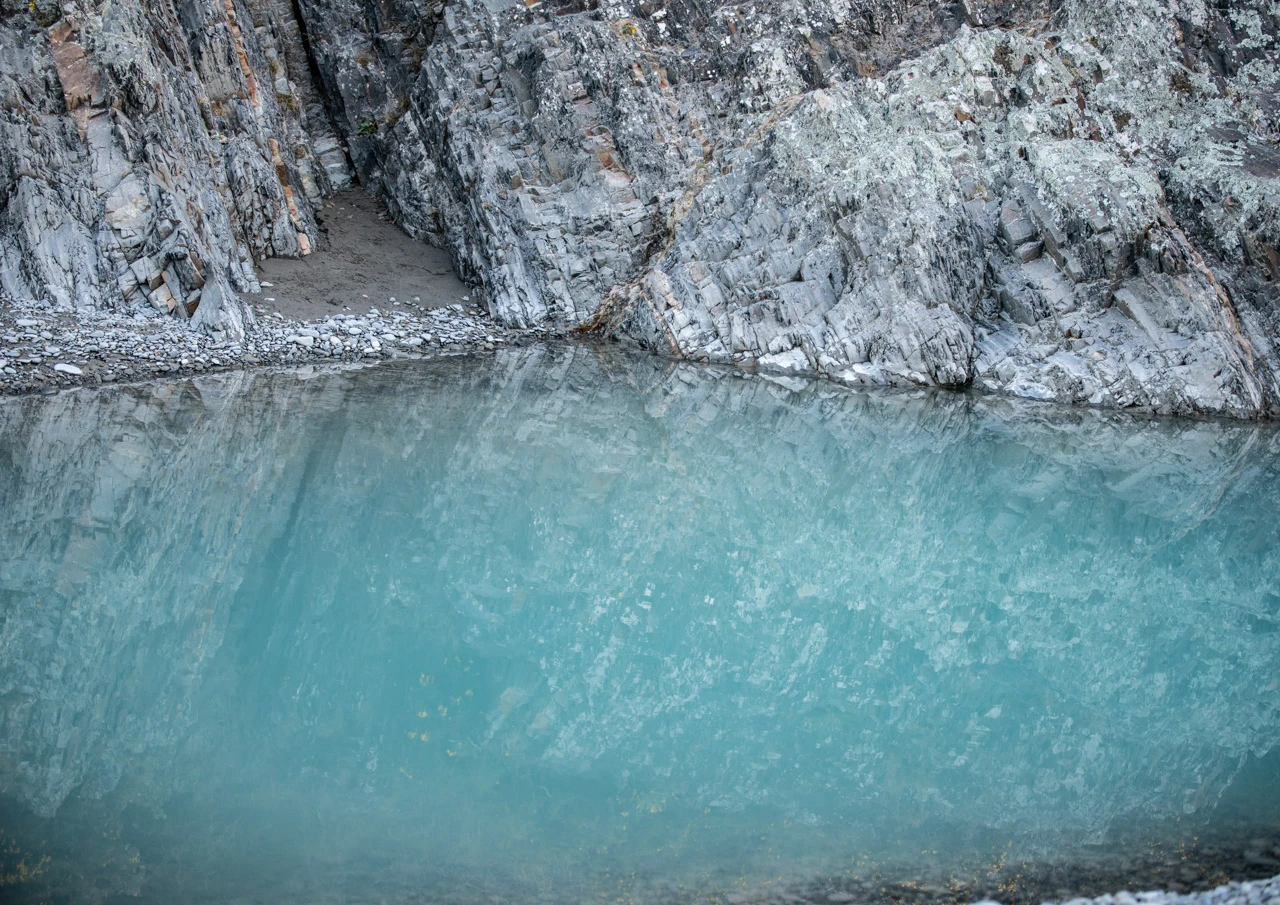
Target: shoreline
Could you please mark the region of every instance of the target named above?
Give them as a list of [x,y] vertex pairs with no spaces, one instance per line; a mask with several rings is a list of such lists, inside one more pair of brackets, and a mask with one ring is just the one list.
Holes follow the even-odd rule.
[[[95,310],[71,311],[32,307],[0,296],[0,398],[55,394],[64,390],[138,384],[149,381],[251,371],[286,371],[321,365],[334,366],[431,359],[444,355],[478,354],[545,341],[574,339],[573,331],[553,327],[507,328],[470,300],[434,307],[388,300],[393,308],[370,306],[364,315],[348,309],[313,319],[291,317],[264,309],[262,296],[248,296],[257,321],[247,329],[244,342],[213,339],[175,319],[147,311],[128,313]],[[915,385],[851,385],[821,373],[802,374],[745,363],[674,357],[627,341],[621,347],[661,359],[771,380],[790,390],[812,381],[849,391],[958,393],[1053,411],[1125,415],[1131,418],[1280,426],[1280,418],[1237,418],[1223,413],[1169,412],[1146,406],[1121,407],[1045,400],[971,387],[962,389]],[[606,337],[588,333],[583,339],[606,341]]]
[[[519,330],[504,326],[476,301],[484,292],[464,285],[441,250],[410,237],[396,225],[380,202],[356,188],[331,195],[317,211],[318,243],[312,254],[298,258],[266,258],[257,264],[250,290],[240,295],[253,317],[241,342],[214,338],[146,305],[125,310],[51,309],[0,295],[0,397],[56,393],[62,390],[230,372],[433,358],[445,354],[473,354],[540,341],[566,338],[574,331],[548,325]],[[623,345],[664,360],[714,367],[770,380],[790,389],[815,381],[853,391],[875,389],[893,392],[952,392],[1063,411],[1104,412],[1139,418],[1166,418],[1237,423],[1274,423],[1266,414],[1245,418],[1218,411],[1165,411],[1163,406],[1126,406],[1070,402],[1000,391],[984,385],[956,388],[910,383],[849,382],[833,374],[771,365],[760,360],[732,361],[697,355],[682,358],[631,340]],[[604,341],[606,337],[594,333],[586,338]]]

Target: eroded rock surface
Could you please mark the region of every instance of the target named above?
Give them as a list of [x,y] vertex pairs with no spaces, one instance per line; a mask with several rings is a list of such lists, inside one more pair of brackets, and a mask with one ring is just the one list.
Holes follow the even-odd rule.
[[511,325],[587,326],[633,337],[663,352],[863,383],[976,386],[1033,398],[1249,417],[1280,413],[1280,148],[1280,14],[1267,0],[1091,0],[939,3],[916,0],[761,0],[717,5],[689,0],[454,0],[189,2],[151,9],[116,1],[12,10],[5,16],[6,289],[61,305],[151,304],[193,314],[196,326],[234,331],[245,310],[232,290],[254,292],[253,260],[302,253],[316,240],[311,203],[353,177],[384,200],[406,231],[448,248],[462,277],[483,286],[494,314]]
[[127,2],[5,5],[0,23],[0,179],[0,288],[10,296],[63,308],[154,309],[238,342],[252,313],[236,293],[258,291],[252,263],[262,257],[307,255],[318,238],[311,204],[327,190],[349,182],[345,158],[312,94],[291,79],[296,70],[305,83],[306,61],[282,19],[255,24],[253,13],[229,0],[206,0],[154,6]]

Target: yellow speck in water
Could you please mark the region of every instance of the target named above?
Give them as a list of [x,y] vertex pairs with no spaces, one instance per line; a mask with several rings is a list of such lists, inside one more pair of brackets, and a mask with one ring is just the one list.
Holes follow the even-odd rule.
[[419,736],[420,740],[424,742],[429,741],[430,737],[428,733],[421,733]]
[[423,711],[419,711],[418,716],[421,718],[425,718],[428,716],[428,712],[425,710],[421,710]]

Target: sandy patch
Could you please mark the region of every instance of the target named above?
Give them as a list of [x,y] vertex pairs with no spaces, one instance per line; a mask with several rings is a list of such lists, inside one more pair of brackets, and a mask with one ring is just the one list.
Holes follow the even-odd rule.
[[300,259],[275,258],[264,261],[257,272],[263,286],[261,296],[242,296],[264,315],[276,312],[294,320],[315,321],[337,313],[365,314],[373,307],[384,312],[438,307],[463,302],[471,291],[456,277],[446,252],[411,238],[388,220],[380,218],[382,206],[359,188],[334,194],[316,214],[322,235],[321,247],[311,255]]

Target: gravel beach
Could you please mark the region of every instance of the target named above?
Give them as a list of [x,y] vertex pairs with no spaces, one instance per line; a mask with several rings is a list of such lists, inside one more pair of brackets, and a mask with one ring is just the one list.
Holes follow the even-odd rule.
[[270,313],[260,316],[241,343],[219,342],[172,319],[142,312],[125,316],[110,313],[25,310],[0,303],[0,395],[18,395],[171,376],[184,376],[223,370],[329,362],[422,357],[445,353],[490,351],[505,344],[540,338],[542,331],[513,331],[502,328],[478,309],[461,302],[443,308],[382,311],[375,307],[365,314],[339,313],[316,320],[301,320]]
[[39,308],[0,296],[0,395],[20,395],[61,389],[246,368],[292,366],[319,362],[368,361],[487,350],[544,336],[545,330],[508,330],[491,319],[452,271],[446,253],[408,237],[389,220],[379,204],[359,190],[335,194],[317,218],[323,232],[319,249],[302,259],[267,259],[258,267],[256,292],[244,295],[255,313],[242,342],[212,337],[176,317],[141,304],[125,311]]

